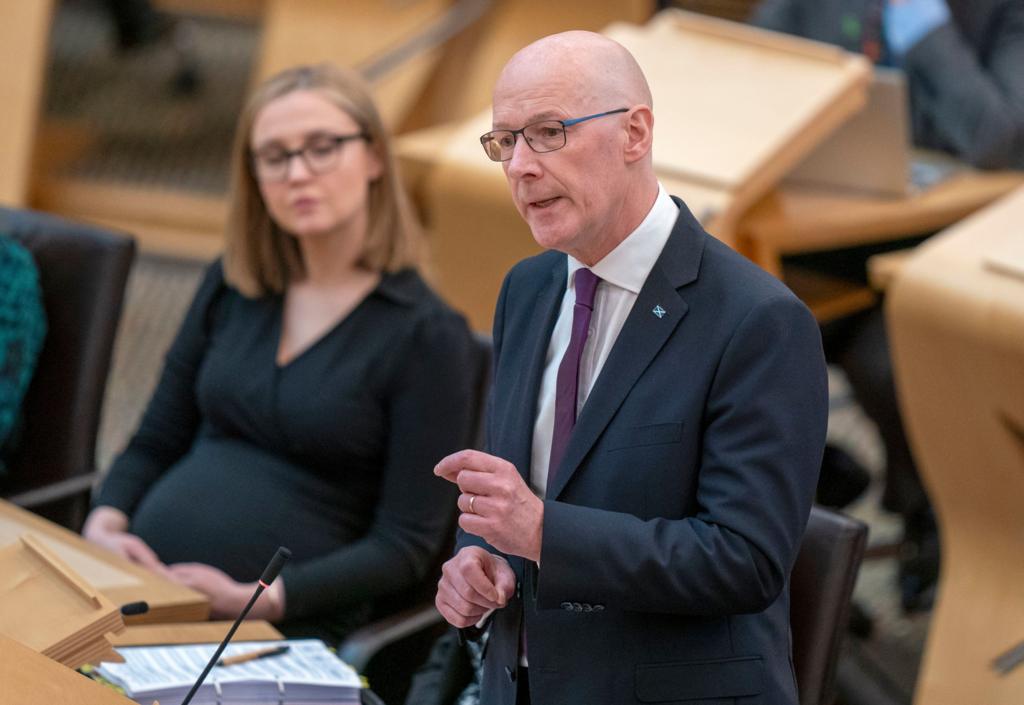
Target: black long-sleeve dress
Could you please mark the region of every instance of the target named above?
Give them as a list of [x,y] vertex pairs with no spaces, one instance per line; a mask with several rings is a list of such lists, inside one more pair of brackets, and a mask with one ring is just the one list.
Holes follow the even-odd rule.
[[412,270],[385,275],[375,290],[324,336],[286,365],[275,363],[282,322],[282,297],[247,299],[225,284],[219,262],[209,268],[167,357],[161,379],[133,440],[115,461],[95,503],[115,507],[130,515],[130,530],[147,542],[164,562],[197,561],[218,567],[238,581],[254,581],[280,544],[294,552],[282,575],[286,591],[285,633],[313,634],[336,641],[365,619],[367,599],[414,585],[435,562],[451,520],[457,488],[432,474],[436,461],[467,443],[471,409],[471,342],[463,319],[447,307]]

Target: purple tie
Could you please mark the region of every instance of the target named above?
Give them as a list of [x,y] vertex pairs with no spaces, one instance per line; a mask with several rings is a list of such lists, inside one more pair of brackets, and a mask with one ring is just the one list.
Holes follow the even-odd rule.
[[579,372],[581,357],[588,336],[595,294],[600,278],[588,269],[582,268],[575,272],[575,301],[570,342],[560,363],[557,374],[554,422],[550,457],[548,471],[547,488],[551,488],[553,479],[564,456],[567,445],[576,420]]

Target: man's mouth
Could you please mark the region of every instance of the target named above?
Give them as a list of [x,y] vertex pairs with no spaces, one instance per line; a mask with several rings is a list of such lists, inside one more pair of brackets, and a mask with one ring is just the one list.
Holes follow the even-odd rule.
[[532,201],[529,203],[530,207],[543,209],[551,205],[561,197],[555,197],[537,201]]

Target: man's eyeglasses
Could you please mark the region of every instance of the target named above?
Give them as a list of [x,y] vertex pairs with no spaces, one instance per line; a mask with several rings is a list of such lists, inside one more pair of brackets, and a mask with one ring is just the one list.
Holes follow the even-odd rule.
[[251,158],[257,178],[262,181],[283,181],[287,179],[293,157],[299,156],[309,171],[317,175],[325,173],[333,169],[337,162],[337,158],[343,144],[348,141],[359,139],[370,139],[368,134],[362,132],[349,135],[320,135],[313,137],[299,149],[289,150],[279,146],[271,146],[252,153]]
[[567,120],[545,120],[529,124],[518,130],[495,130],[487,133],[480,137],[480,141],[488,157],[493,161],[507,161],[513,156],[517,135],[522,135],[525,141],[534,152],[543,153],[555,151],[565,146],[567,138],[565,128],[586,121],[614,114],[628,112],[628,108],[618,109]]

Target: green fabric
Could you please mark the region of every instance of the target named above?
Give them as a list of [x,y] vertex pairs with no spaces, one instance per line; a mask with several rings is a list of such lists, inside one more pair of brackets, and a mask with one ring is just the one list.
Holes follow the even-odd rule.
[[0,477],[6,473],[4,459],[13,450],[23,397],[31,379],[46,331],[46,319],[43,307],[38,272],[31,254],[23,247],[6,235],[0,234]]

